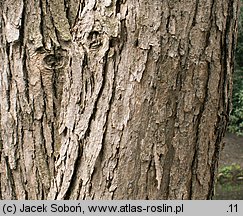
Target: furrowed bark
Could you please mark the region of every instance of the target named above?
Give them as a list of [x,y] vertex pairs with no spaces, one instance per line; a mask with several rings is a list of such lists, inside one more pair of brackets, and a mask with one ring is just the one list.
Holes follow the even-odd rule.
[[213,194],[213,188],[222,139],[227,124],[231,100],[233,60],[236,37],[239,2],[235,0],[162,1],[103,0],[99,1],[71,0],[54,1],[46,0],[9,0],[1,3],[0,22],[0,66],[0,148],[1,168],[0,175],[1,199],[210,199]]

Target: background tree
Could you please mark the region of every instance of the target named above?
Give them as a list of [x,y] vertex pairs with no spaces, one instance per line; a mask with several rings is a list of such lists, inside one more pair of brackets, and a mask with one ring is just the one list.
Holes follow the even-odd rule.
[[1,199],[190,199],[211,199],[221,140],[225,131],[230,105],[232,71],[238,9],[238,0],[187,0],[181,1],[141,0],[137,1],[127,0],[62,0],[58,1],[50,0],[11,0],[1,1],[0,18],[0,103],[1,108],[0,117]]

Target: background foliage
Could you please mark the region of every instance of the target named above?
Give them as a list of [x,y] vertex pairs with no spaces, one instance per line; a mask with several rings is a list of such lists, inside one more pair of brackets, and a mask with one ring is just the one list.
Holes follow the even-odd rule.
[[[241,10],[239,20],[238,38],[238,42],[235,55],[235,69],[233,79],[234,84],[233,87],[233,98],[232,103],[233,101],[233,106],[232,111],[230,117],[230,123],[228,128],[229,132],[235,133],[238,135],[243,135],[243,6],[241,6]],[[241,0],[241,3],[243,3],[243,0]]]

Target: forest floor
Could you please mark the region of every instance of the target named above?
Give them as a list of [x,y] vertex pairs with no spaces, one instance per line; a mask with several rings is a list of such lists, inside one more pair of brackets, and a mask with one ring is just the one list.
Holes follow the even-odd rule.
[[[219,164],[219,171],[225,169],[224,173],[232,173],[232,165],[237,168],[236,172],[240,171],[242,176],[243,164],[243,136],[238,136],[234,134],[228,133],[227,132],[224,139],[225,145],[220,157]],[[233,180],[226,180],[226,183],[221,184],[219,180],[216,186],[216,193],[214,199],[228,199],[226,200],[234,199],[243,200],[243,181],[237,182]],[[233,179],[235,178],[231,177],[229,178]]]
[[225,144],[219,163],[219,167],[220,167],[232,164],[239,164],[243,169],[243,136],[238,136],[234,134],[228,133],[225,136],[224,140]]

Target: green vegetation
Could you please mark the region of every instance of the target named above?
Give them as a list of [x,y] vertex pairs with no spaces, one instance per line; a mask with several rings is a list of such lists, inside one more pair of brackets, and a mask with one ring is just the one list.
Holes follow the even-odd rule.
[[243,199],[243,193],[242,195],[243,187],[243,167],[237,164],[231,164],[233,165],[228,165],[224,166],[219,169],[219,173],[217,177],[217,183],[215,186],[215,194],[213,199],[216,200],[222,200],[227,199],[227,200],[231,199],[236,200]]
[[221,185],[231,185],[232,183],[235,184],[242,184],[243,182],[243,168],[241,168],[241,166],[237,164],[233,164],[231,165],[225,166],[220,169],[219,168],[218,181]]
[[233,104],[233,108],[230,117],[230,123],[228,128],[229,132],[235,133],[238,135],[243,135],[243,78],[243,68],[239,69],[238,68],[235,72],[234,79],[233,96],[233,100],[232,102]]
[[235,55],[235,69],[233,79],[233,84],[234,82],[233,89],[233,96],[232,101],[233,105],[232,110],[230,117],[230,123],[228,128],[229,132],[235,133],[238,135],[243,135],[243,7],[241,7],[241,11],[239,19],[238,41],[237,47]]

